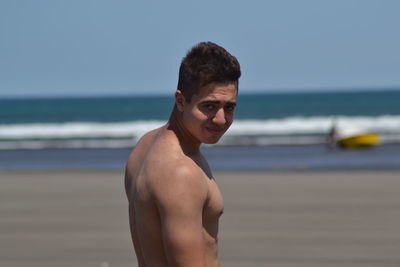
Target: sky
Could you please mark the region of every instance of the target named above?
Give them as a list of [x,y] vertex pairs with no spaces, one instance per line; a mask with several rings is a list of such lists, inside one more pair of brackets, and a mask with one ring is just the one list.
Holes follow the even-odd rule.
[[385,88],[400,89],[400,15],[400,1],[392,0],[303,0],[249,1],[221,0],[184,1],[68,0],[0,0],[0,97],[29,96],[78,96],[170,94],[176,89],[180,61],[192,46],[201,41],[212,41],[224,47],[239,59],[242,70],[240,85],[241,92],[282,92],[374,89],[379,90]]

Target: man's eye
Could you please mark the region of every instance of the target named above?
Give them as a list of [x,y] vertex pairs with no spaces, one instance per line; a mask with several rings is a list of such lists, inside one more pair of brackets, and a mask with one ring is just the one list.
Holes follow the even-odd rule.
[[208,110],[213,110],[214,109],[214,105],[210,104],[206,104],[204,107]]
[[232,106],[228,106],[227,105],[226,110],[231,111],[232,111],[236,108],[235,107],[233,104]]

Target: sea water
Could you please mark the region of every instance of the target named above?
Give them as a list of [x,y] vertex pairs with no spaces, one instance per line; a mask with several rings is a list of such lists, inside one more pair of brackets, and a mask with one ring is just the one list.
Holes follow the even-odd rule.
[[[216,146],[204,146],[204,153],[213,158],[215,167],[220,169],[249,168],[263,169],[296,168],[316,168],[320,166],[344,167],[352,162],[361,161],[351,167],[367,165],[371,155],[379,155],[376,161],[378,167],[400,168],[400,162],[388,158],[400,158],[400,151],[396,155],[400,142],[400,91],[377,90],[373,91],[309,93],[239,94],[235,122]],[[174,101],[172,96],[143,96],[64,98],[0,99],[0,168],[40,167],[44,165],[64,167],[85,167],[101,167],[120,168],[130,150],[144,133],[162,125],[168,120]],[[382,146],[363,152],[344,161],[352,152],[328,151],[325,146],[326,135],[334,124],[341,136],[371,132],[381,135]],[[94,157],[93,161],[81,159],[79,164],[67,159],[72,153],[75,158],[82,154],[86,158]],[[322,164],[312,159],[316,156],[323,160]],[[23,163],[23,155],[33,155]],[[54,162],[54,154],[59,156],[59,163]],[[35,155],[44,160],[35,163]],[[235,155],[234,159],[224,162],[225,159]],[[112,162],[111,158],[117,158],[120,163]],[[294,155],[302,155],[299,159]],[[104,162],[109,158],[108,165]]]

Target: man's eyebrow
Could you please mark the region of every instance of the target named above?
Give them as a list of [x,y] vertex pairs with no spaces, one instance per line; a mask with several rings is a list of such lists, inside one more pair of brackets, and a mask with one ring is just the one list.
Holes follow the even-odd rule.
[[[204,101],[200,102],[203,104],[219,104],[222,102],[218,100],[206,100]],[[232,101],[228,101],[226,102],[228,105],[232,105],[236,106],[236,102]]]

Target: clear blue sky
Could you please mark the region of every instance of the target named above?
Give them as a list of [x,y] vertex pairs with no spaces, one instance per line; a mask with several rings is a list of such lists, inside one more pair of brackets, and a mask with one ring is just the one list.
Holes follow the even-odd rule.
[[232,1],[227,0],[213,1],[191,1],[57,0],[0,0],[0,96],[43,95],[162,94],[172,94],[176,87],[180,60],[191,46],[200,41],[213,41],[223,46],[238,58],[242,67],[241,92],[258,91],[262,92],[281,91],[347,89],[358,88],[380,89],[385,87],[400,88],[400,1],[392,0],[337,0],[333,1],[321,0]]

